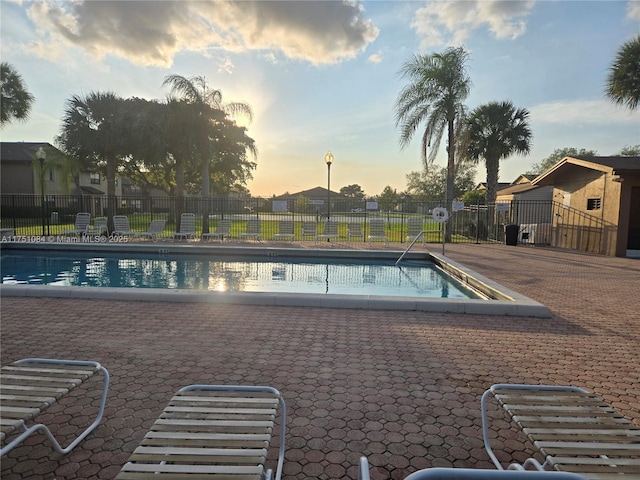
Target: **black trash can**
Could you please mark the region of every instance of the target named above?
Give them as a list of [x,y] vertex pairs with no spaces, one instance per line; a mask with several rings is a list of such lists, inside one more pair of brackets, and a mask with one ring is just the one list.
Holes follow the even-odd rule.
[[505,244],[513,246],[517,245],[518,240],[518,236],[519,226],[514,224],[505,225]]

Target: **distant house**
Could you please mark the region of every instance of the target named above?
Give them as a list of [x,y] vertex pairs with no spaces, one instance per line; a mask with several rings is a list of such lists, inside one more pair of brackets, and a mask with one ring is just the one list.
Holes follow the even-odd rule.
[[318,187],[293,193],[288,193],[278,196],[273,197],[273,211],[283,211],[286,202],[286,211],[300,211],[320,213],[324,213],[328,210],[327,205],[329,198],[331,202],[331,211],[337,211],[343,209],[345,204],[349,199],[340,193],[332,191],[329,193],[326,188]]
[[612,156],[608,157],[566,157],[533,180],[532,184],[538,187],[553,187],[553,200],[562,207],[554,213],[552,224],[555,245],[596,253],[614,256],[626,256],[628,250],[640,250],[640,157],[629,157]]
[[35,153],[42,147],[51,157],[51,152],[60,152],[53,146],[46,142],[0,142],[0,175],[1,181],[0,186],[2,194],[42,194],[42,186],[46,195],[66,193],[62,179],[62,172],[59,167],[45,163],[43,180],[41,184],[40,165]]

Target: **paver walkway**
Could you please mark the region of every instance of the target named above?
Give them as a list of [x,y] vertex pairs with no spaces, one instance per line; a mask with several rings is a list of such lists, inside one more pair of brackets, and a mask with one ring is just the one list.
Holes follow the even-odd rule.
[[[355,479],[358,456],[365,454],[371,459],[373,479],[399,479],[420,468],[432,466],[492,467],[482,447],[479,404],[483,389],[496,382],[573,384],[595,392],[640,426],[640,260],[603,257],[550,249],[496,245],[448,245],[445,254],[486,276],[549,306],[554,318],[540,319],[428,313],[224,305],[205,305],[38,298],[2,298],[1,364],[29,356],[100,360],[112,373],[112,386],[104,421],[72,454],[61,458],[37,435],[2,460],[2,479],[112,479],[178,387],[192,383],[268,384],[282,390],[288,403],[289,414],[285,479]],[[97,400],[99,388],[90,389],[75,399],[67,398],[42,416],[59,435],[67,434],[89,418]],[[505,460],[522,460],[532,453],[519,432],[498,420],[495,432]]]

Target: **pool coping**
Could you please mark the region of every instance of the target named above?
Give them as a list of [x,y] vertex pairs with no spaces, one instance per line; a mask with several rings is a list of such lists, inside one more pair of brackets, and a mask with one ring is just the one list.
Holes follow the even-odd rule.
[[[481,292],[491,299],[453,299],[383,296],[265,292],[224,292],[177,289],[150,289],[106,287],[74,287],[4,284],[0,284],[0,296],[71,298],[112,300],[132,300],[157,302],[210,303],[275,306],[285,306],[379,310],[394,310],[548,318],[552,315],[548,307],[519,293],[507,288],[440,254],[433,252],[410,252],[404,258],[432,261],[470,288]],[[397,259],[403,250],[361,250],[292,248],[264,246],[242,246],[152,243],[144,244],[92,244],[24,243],[14,244],[2,243],[2,249],[53,251],[60,250],[105,253],[129,252],[134,253],[156,253],[161,255],[182,254],[227,254],[268,257],[287,256],[291,257],[302,256],[349,258]]]

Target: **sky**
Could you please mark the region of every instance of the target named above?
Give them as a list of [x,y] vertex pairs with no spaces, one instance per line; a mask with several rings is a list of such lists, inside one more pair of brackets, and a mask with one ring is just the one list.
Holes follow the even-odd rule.
[[[405,149],[400,148],[394,105],[400,90],[408,83],[399,72],[414,55],[441,52],[452,46],[463,46],[469,52],[468,71],[473,85],[466,103],[469,110],[492,101],[511,101],[516,107],[529,109],[533,137],[530,155],[509,157],[500,163],[500,182],[510,182],[561,147],[589,148],[601,155],[615,155],[622,147],[640,144],[640,109],[633,112],[609,102],[604,95],[607,73],[621,45],[640,33],[640,0],[574,1],[535,0],[397,1],[81,1],[28,1],[0,0],[0,57],[17,69],[35,100],[28,122],[8,124],[0,133],[2,141],[51,142],[58,136],[66,103],[72,96],[109,91],[125,98],[133,96],[163,100],[170,91],[161,85],[166,75],[205,76],[208,86],[222,91],[223,102],[245,102],[252,106],[255,118],[246,126],[258,149],[257,168],[247,186],[254,196],[269,196],[327,186],[326,151],[332,151],[331,191],[356,183],[371,197],[389,186],[401,192],[407,189],[406,174],[421,170],[420,131]],[[446,166],[445,136],[436,159],[437,166]],[[487,178],[483,164],[479,164],[477,182]]]

